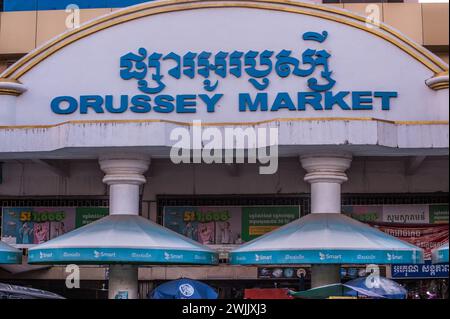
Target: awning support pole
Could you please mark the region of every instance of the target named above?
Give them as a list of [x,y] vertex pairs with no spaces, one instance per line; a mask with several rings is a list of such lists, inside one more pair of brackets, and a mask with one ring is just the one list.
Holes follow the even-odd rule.
[[110,265],[109,270],[108,299],[138,299],[138,266],[134,265]]
[[[311,213],[341,213],[341,184],[348,180],[347,176],[345,172],[350,166],[352,158],[350,154],[343,153],[341,154],[312,154],[299,157],[301,162],[307,173],[303,179],[311,184]],[[330,264],[323,264],[319,265],[312,265],[311,270],[312,288],[330,284],[340,283],[340,265]]]
[[315,288],[331,284],[340,283],[340,265],[331,264],[331,265],[324,264],[322,265],[311,265],[311,288]]
[[[102,181],[109,186],[110,205],[109,210],[110,215],[120,214],[121,215],[139,215],[139,186],[147,181],[143,175],[147,170],[150,162],[149,158],[140,155],[120,154],[115,154],[101,157],[99,161],[101,169],[106,173]],[[109,291],[108,295],[109,299],[138,299],[138,265],[111,265],[109,269]]]

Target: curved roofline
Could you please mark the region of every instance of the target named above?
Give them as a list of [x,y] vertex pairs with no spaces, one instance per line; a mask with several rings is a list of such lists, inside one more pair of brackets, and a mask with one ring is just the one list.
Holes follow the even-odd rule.
[[437,75],[448,72],[448,65],[428,50],[409,39],[394,29],[382,23],[378,26],[369,23],[366,18],[343,9],[302,2],[287,0],[223,0],[219,1],[201,0],[166,0],[162,1],[149,2],[125,8],[91,21],[73,30],[64,33],[38,48],[32,51],[2,73],[1,77],[5,80],[18,81],[24,75],[45,59],[66,46],[81,39],[108,28],[137,19],[157,14],[198,9],[217,8],[228,8],[233,7],[269,10],[307,15],[329,20],[362,30],[381,38],[397,47],[421,63]]

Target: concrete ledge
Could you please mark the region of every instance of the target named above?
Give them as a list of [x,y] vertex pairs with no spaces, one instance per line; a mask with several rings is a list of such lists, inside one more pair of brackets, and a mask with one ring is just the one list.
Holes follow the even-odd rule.
[[[200,280],[253,280],[257,279],[257,267],[236,266],[226,265],[218,266],[203,266],[199,267],[191,266],[169,266],[139,267],[139,280],[143,281],[150,280],[174,280],[182,277]],[[55,266],[48,269],[35,271],[13,275],[0,269],[0,280],[66,280],[65,266]],[[80,266],[80,270],[81,280],[105,280],[106,276],[107,267],[91,266]]]
[[[253,127],[277,127],[279,131],[279,152],[281,156],[294,156],[306,151],[313,151],[317,146],[329,148],[332,152],[337,147],[344,151],[352,152],[355,156],[386,155],[448,155],[449,127],[447,121],[394,122],[372,119],[349,120],[345,119],[285,119],[253,125]],[[175,142],[169,139],[170,131],[181,124],[158,121],[106,121],[104,122],[68,122],[52,126],[0,126],[0,159],[17,158],[96,158],[109,149],[143,152],[150,156],[168,157],[170,148]],[[225,126],[217,126],[222,131]],[[243,129],[248,126],[240,125]]]

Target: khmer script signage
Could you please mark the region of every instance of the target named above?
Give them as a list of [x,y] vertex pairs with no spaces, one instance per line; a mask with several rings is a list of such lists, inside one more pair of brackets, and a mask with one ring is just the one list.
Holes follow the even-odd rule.
[[[138,123],[159,122],[191,123],[196,120],[222,127],[224,123],[240,124],[274,122],[292,122],[333,119],[333,124],[361,121],[440,123],[448,120],[448,107],[442,94],[429,87],[425,82],[447,69],[447,65],[407,39],[386,28],[371,28],[357,17],[339,9],[299,2],[246,1],[151,2],[129,9],[119,10],[62,35],[27,56],[0,76],[12,81],[9,85],[19,91],[15,99],[2,98],[13,103],[2,120],[3,125],[53,125],[76,121],[88,121],[93,125],[101,121],[122,121],[138,127]],[[158,129],[164,125],[154,124],[153,128]],[[321,129],[330,124],[321,122]]]
[[[202,108],[209,113],[215,112],[224,94],[221,90],[221,82],[243,77],[250,83],[256,93],[244,92],[241,88],[232,98],[233,103],[228,107],[234,107],[240,112],[276,112],[280,110],[287,110],[295,112],[304,111],[308,108],[317,111],[332,110],[336,108],[346,111],[371,110],[375,108],[385,111],[390,111],[392,100],[398,97],[397,91],[371,90],[333,90],[336,83],[331,66],[332,53],[319,47],[329,36],[328,31],[316,32],[310,31],[298,36],[305,42],[301,47],[300,52],[284,49],[276,52],[268,49],[262,51],[252,50],[245,51],[241,50],[212,52],[208,51],[194,52],[190,51],[182,53],[171,52],[164,54],[157,51],[151,52],[141,47],[135,52],[129,52],[120,57],[120,76],[122,80],[132,81],[140,92],[136,95],[123,94],[119,96],[109,94],[103,95],[93,94],[77,96],[57,96],[51,102],[51,109],[56,114],[121,113],[127,112],[138,113],[197,113],[197,108]],[[167,77],[174,79],[193,79],[200,78],[202,92],[193,92],[175,95],[165,93]],[[267,92],[271,83],[269,77],[273,73],[275,82],[292,76],[297,82],[306,81],[307,90],[292,93],[280,91],[270,98]]]

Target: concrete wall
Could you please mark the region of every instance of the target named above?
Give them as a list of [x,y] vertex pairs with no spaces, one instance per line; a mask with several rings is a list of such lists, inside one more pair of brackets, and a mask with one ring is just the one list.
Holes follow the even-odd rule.
[[[258,165],[241,164],[236,169],[221,165],[188,164],[174,165],[168,160],[153,160],[147,175],[147,182],[144,187],[143,200],[154,200],[157,195],[260,194],[288,194],[309,193],[309,185],[302,180],[305,173],[297,158],[281,158],[278,172],[273,175],[258,175]],[[350,193],[404,193],[427,192],[448,192],[448,157],[427,157],[416,170],[409,174],[405,173],[411,158],[378,157],[355,158],[348,173],[349,181],[343,185],[343,192]],[[0,186],[0,197],[37,196],[106,196],[107,192],[102,180],[103,174],[95,160],[68,161],[69,178],[57,174],[57,170],[42,164],[24,160],[22,161],[6,161],[3,165],[3,180]]]
[[[238,280],[257,279],[257,267],[248,266],[240,266],[221,265],[217,266],[163,266],[139,267],[139,280],[174,280],[182,277],[197,280]],[[13,276],[0,268],[0,279],[8,279],[13,278],[17,280],[33,278],[35,280],[65,280],[67,275],[64,266],[55,266],[50,268],[36,270],[32,272],[18,273]],[[83,266],[79,269],[82,280],[104,280],[107,268],[100,266]]]
[[46,166],[28,161],[7,162],[3,164],[3,180],[0,186],[0,196],[47,196],[94,195],[98,196],[106,194],[106,186],[102,182],[103,174],[95,161],[74,161],[70,162],[70,177],[62,177],[57,174]]

